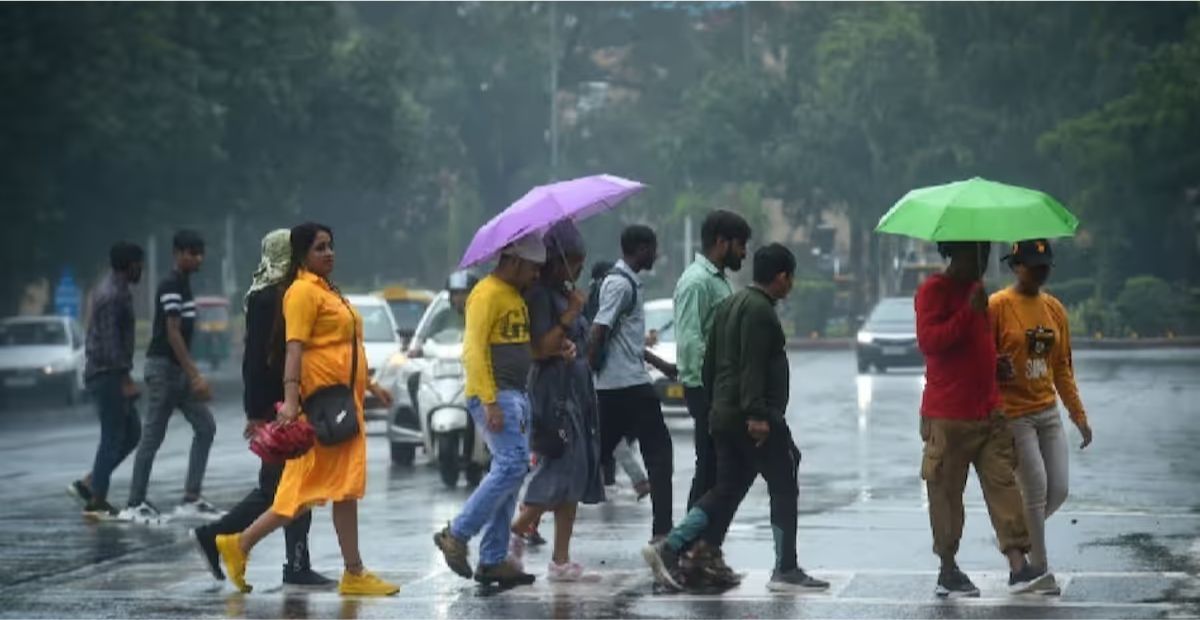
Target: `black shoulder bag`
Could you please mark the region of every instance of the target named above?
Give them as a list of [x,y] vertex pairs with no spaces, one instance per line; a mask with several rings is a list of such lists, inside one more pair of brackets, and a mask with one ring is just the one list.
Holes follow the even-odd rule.
[[353,328],[350,344],[352,353],[349,385],[338,384],[327,386],[318,390],[304,400],[302,407],[315,431],[317,439],[322,445],[334,445],[347,441],[359,434],[358,407],[354,394],[358,361],[357,320],[354,312],[343,296],[342,301],[350,312]]

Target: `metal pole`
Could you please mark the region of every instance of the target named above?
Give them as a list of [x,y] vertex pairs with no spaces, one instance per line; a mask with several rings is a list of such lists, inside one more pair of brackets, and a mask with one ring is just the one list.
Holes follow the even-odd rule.
[[559,147],[559,120],[557,96],[558,88],[558,59],[559,53],[557,41],[557,17],[556,2],[549,2],[550,30],[549,35],[550,73],[550,176],[552,181],[558,179]]
[[693,234],[693,219],[690,214],[685,217],[684,235],[683,260],[681,263],[681,270],[686,268],[691,263],[692,257],[694,239]]

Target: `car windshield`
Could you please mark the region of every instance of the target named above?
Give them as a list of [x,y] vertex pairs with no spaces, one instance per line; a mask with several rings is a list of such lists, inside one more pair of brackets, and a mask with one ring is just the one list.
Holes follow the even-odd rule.
[[913,302],[907,299],[887,299],[880,302],[870,316],[869,323],[876,324],[895,324],[900,323],[915,324],[915,312]]
[[37,321],[33,322],[16,322],[0,323],[0,346],[25,346],[64,345],[68,344],[67,334],[63,324],[58,321]]
[[454,309],[446,299],[440,299],[434,306],[429,320],[425,327],[425,336],[429,341],[441,345],[462,344],[465,326],[465,318]]
[[390,342],[395,341],[396,335],[388,315],[388,308],[383,305],[373,304],[369,305],[359,305],[355,307],[363,318],[364,342]]
[[673,309],[669,308],[661,308],[645,311],[645,321],[647,332],[654,331],[658,331],[658,338],[659,342],[668,343],[675,341],[674,330],[674,322]]
[[419,323],[429,304],[419,300],[404,299],[406,300],[391,300],[387,303],[390,307],[397,324],[398,329],[406,331],[414,331]]

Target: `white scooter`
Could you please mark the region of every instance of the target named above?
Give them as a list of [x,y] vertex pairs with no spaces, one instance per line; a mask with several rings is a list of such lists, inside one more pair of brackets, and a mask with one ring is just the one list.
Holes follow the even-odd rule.
[[462,329],[450,328],[427,334],[437,323],[438,314],[455,311],[449,306],[448,292],[442,292],[431,305],[417,330],[423,340],[410,353],[411,359],[403,371],[404,385],[413,410],[423,432],[425,453],[430,456],[430,462],[438,467],[441,478],[448,488],[456,487],[461,473],[465,475],[467,483],[473,487],[480,482],[490,463],[491,456],[467,409],[465,394],[465,375],[461,360],[462,352]]

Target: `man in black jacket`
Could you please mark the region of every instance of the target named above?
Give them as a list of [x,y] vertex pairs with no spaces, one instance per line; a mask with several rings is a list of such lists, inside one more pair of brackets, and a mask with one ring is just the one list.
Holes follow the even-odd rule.
[[[732,587],[740,581],[724,563],[720,549],[737,508],[759,474],[766,480],[771,503],[771,522],[777,562],[767,589],[779,592],[828,589],[829,584],[811,577],[798,567],[796,545],[799,453],[785,419],[789,397],[790,373],[785,336],[774,306],[791,292],[796,264],[793,254],[783,246],[776,243],[759,249],[754,256],[754,285],[726,299],[716,308],[705,354],[703,383],[711,392],[710,428],[717,460],[715,484],[661,543],[647,547],[642,553],[661,585],[680,590],[684,581],[690,586]],[[689,569],[681,573],[680,557],[690,547],[691,553]]]
[[[275,405],[283,401],[284,329],[281,306],[286,284],[284,280],[290,263],[290,233],[286,228],[270,232],[263,240],[263,256],[246,299],[245,316],[245,347],[242,371],[244,386],[243,402],[247,418],[245,437],[250,439],[261,425],[275,421]],[[191,535],[218,580],[225,579],[215,543],[216,535],[242,532],[271,507],[285,465],[262,462],[259,474],[259,485],[219,521],[192,530]],[[336,582],[312,571],[308,550],[308,536],[311,524],[311,512],[306,512],[285,527],[287,563],[283,569],[283,582],[288,585],[319,587],[332,587]]]

